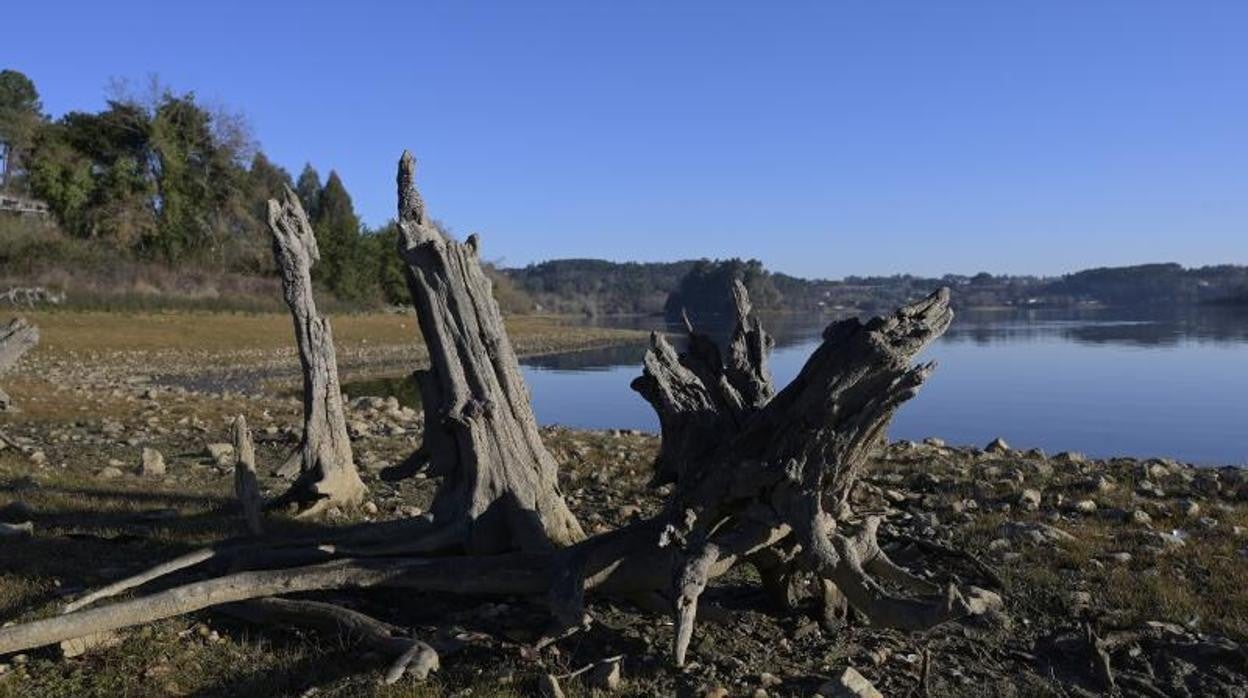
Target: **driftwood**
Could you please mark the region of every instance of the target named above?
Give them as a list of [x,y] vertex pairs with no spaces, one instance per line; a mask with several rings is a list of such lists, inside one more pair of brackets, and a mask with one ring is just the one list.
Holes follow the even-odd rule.
[[662,513],[586,539],[555,484],[555,464],[539,440],[522,378],[478,259],[475,237],[462,244],[443,237],[425,222],[423,205],[412,184],[414,162],[405,153],[399,173],[401,248],[432,366],[420,379],[428,418],[424,450],[442,481],[431,518],[357,526],[319,541],[220,544],[125,581],[130,589],[169,572],[185,576],[192,565],[226,563],[232,573],[190,581],[125,601],[0,630],[0,654],[233,602],[287,594],[374,586],[456,594],[530,596],[546,602],[552,619],[539,646],[575,632],[587,622],[583,601],[586,593],[660,602],[675,618],[673,660],[684,663],[695,630],[700,596],[710,582],[741,562],[755,564],[780,596],[791,595],[799,578],[813,576],[823,591],[824,616],[835,623],[851,608],[868,623],[914,630],[987,610],[997,596],[935,584],[890,561],[876,539],[881,520],[855,515],[849,496],[896,409],[917,391],[934,367],[910,362],[951,323],[948,292],[943,290],[883,318],[834,322],[793,383],[776,392],[766,364],[771,343],[751,309],[744,287],[735,287],[737,325],[726,354],[690,326],[688,351],[678,352],[661,334],[652,335],[643,373],[633,386],[657,411],[664,431],[654,479],[673,485]]
[[12,287],[0,293],[0,302],[5,302],[15,305],[21,304],[32,307],[38,303],[45,303],[53,305],[58,305],[64,302],[66,297],[66,293],[47,289],[43,287]]
[[271,505],[276,506],[292,502],[297,503],[305,515],[317,514],[331,506],[357,504],[366,492],[354,463],[346,424],[330,321],[318,314],[313,295],[311,268],[321,258],[315,235],[296,194],[287,186],[282,202],[268,201],[269,226],[273,235],[274,256],[282,277],[284,297],[291,311],[303,375],[304,430],[298,453],[299,473],[291,488]]
[[244,415],[239,415],[233,425],[233,441],[235,457],[235,492],[239,502],[247,529],[254,537],[263,534],[262,513],[262,499],[256,471],[254,447]]
[[[39,337],[38,329],[22,318],[15,318],[6,326],[0,329],[0,373],[4,373],[13,367],[21,357],[38,343]],[[4,411],[10,408],[12,399],[0,388],[0,411]]]

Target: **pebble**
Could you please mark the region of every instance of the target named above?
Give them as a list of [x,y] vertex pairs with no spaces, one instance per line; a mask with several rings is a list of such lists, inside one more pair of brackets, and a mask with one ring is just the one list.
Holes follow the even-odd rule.
[[883,694],[869,681],[852,667],[848,667],[839,677],[825,683],[818,689],[817,694],[826,698],[883,698]]
[[160,476],[166,474],[166,468],[163,456],[160,451],[154,448],[146,447],[142,449],[141,455],[139,471],[141,475],[148,476]]

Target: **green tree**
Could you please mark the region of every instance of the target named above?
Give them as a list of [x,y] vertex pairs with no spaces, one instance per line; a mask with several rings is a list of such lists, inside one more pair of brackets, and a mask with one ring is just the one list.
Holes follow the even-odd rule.
[[106,110],[97,114],[71,112],[56,123],[41,126],[32,144],[27,163],[29,190],[46,202],[68,232],[81,237],[101,238],[128,247],[152,236],[156,230],[154,203],[155,183],[150,171],[149,143],[151,127],[149,116],[143,109],[129,104],[110,102]]
[[376,231],[368,236],[369,253],[373,261],[379,291],[385,302],[394,305],[410,305],[411,301],[406,283],[404,267],[398,253],[398,245],[399,233],[396,223],[392,220]]
[[321,259],[314,272],[317,278],[336,295],[344,300],[357,301],[364,300],[377,286],[369,260],[368,252],[361,236],[361,224],[354,210],[350,196],[337,173],[332,170],[317,200],[313,222]]
[[316,218],[319,199],[321,195],[322,189],[319,172],[308,162],[300,173],[294,188],[299,200],[310,220],[314,220]]
[[196,103],[193,93],[177,96],[167,92],[160,100],[152,116],[151,151],[155,161],[159,234],[144,247],[171,261],[193,255],[202,258],[209,254],[222,262],[227,261],[240,240],[256,233],[255,220],[248,212],[244,193],[247,173],[238,163],[242,158],[239,143],[221,138],[213,114]]
[[782,297],[772,277],[759,260],[743,261],[736,258],[724,261],[701,260],[694,265],[680,282],[679,287],[669,295],[664,310],[669,317],[679,317],[685,309],[696,320],[702,317],[730,317],[734,311],[732,284],[734,280],[741,280],[749,293],[751,302],[754,307],[761,309],[777,308],[781,305]]
[[35,85],[26,75],[15,70],[7,69],[0,72],[0,154],[4,157],[3,167],[0,171],[0,186],[8,187],[13,174],[20,172],[25,158],[33,144],[37,129],[43,121],[41,102]]

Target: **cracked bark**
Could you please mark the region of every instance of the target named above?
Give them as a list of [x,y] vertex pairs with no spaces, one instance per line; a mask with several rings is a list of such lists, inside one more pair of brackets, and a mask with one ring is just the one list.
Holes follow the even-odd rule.
[[585,535],[564,500],[557,483],[557,464],[541,441],[522,375],[489,281],[481,267],[476,235],[461,243],[443,236],[426,217],[423,202],[414,184],[415,160],[406,151],[400,161],[398,178],[400,253],[424,342],[429,349],[430,369],[416,373],[426,417],[425,449],[430,461],[429,473],[443,478],[430,510],[436,522],[459,529],[462,546],[467,552],[490,553],[516,549],[531,550],[570,545]]
[[312,516],[332,506],[351,506],[363,500],[365,488],[356,470],[346,426],[330,320],[318,314],[313,295],[311,268],[321,258],[314,233],[296,194],[288,186],[281,201],[268,201],[269,226],[273,236],[274,258],[281,273],[284,298],[291,311],[303,376],[304,432],[298,451],[299,473],[289,490],[270,505],[298,504],[301,515]]

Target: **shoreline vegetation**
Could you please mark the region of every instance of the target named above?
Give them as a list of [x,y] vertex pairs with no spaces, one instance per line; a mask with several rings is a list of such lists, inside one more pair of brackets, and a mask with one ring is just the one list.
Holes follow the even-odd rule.
[[[722,300],[733,280],[743,281],[763,314],[817,314],[832,317],[878,313],[924,296],[939,287],[951,287],[953,308],[961,311],[1128,308],[1133,307],[1168,308],[1204,307],[1234,310],[1248,307],[1248,266],[1222,265],[1188,269],[1173,263],[1084,270],[1056,277],[977,275],[849,277],[840,280],[802,279],[766,269],[758,260],[692,260],[658,263],[621,263],[587,259],[559,259],[519,268],[483,265],[506,316],[597,318],[664,317],[677,322],[684,310],[696,321],[731,315]],[[0,212],[0,309],[29,307],[101,312],[214,312],[283,313],[279,281],[270,261],[239,266],[224,259],[167,260],[147,258],[103,238],[80,239],[62,231],[57,224],[14,217]],[[359,274],[374,285],[355,293],[343,293],[330,279],[314,278],[322,306],[331,313],[399,312],[410,307],[401,286],[401,272],[390,268],[373,269],[363,262]],[[394,241],[370,232],[358,232],[363,259],[388,260],[394,257]],[[38,294],[3,295],[10,290],[38,290]]]

